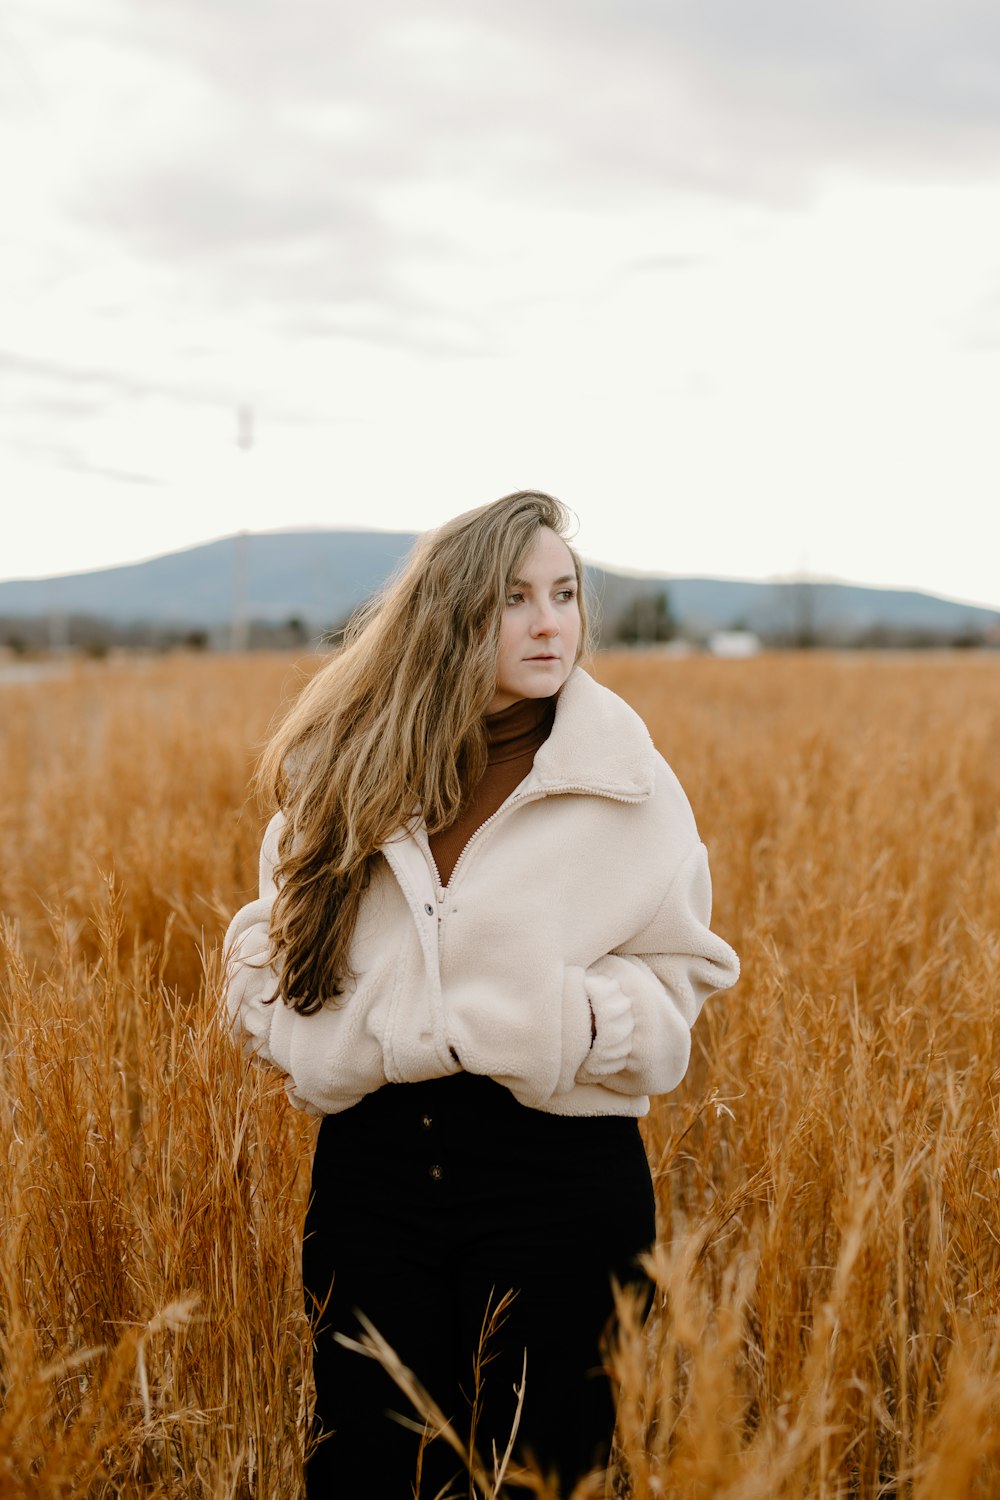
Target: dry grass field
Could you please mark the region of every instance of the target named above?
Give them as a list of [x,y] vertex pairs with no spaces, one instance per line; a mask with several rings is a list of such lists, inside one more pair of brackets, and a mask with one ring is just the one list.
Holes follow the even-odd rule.
[[[910,1496],[928,1500],[1000,1494],[1000,658],[785,656],[738,662],[602,656],[596,674],[638,707],[689,793],[713,859],[717,929],[741,951],[745,977],[698,1021],[691,1074],[644,1122],[661,1214],[657,1304],[646,1334],[626,1336],[619,1357],[622,1444],[636,1500]],[[180,657],[122,665],[93,663],[61,680],[0,688],[0,1008],[0,1230],[0,1497],[296,1497],[309,1387],[297,1263],[313,1125],[286,1106],[279,1082],[245,1062],[219,1022],[218,943],[229,913],[251,893],[263,811],[246,802],[247,775],[272,713],[310,666],[281,657]]]

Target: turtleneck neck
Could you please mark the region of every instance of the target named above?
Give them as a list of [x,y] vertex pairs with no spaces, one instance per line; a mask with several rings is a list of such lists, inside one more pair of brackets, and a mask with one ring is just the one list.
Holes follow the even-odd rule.
[[516,759],[527,753],[536,751],[549,735],[555,715],[555,697],[523,699],[496,713],[484,717],[489,764],[498,764]]
[[442,885],[447,885],[461,852],[480,826],[497,810],[529,773],[537,751],[548,737],[554,721],[556,698],[521,699],[498,713],[483,717],[487,743],[487,763],[483,775],[468,795],[459,815],[451,827],[431,835],[429,842]]

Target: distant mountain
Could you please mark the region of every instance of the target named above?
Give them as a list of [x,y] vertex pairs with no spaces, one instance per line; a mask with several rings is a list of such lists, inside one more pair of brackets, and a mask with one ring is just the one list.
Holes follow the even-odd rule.
[[135,564],[48,579],[0,582],[0,617],[48,614],[85,615],[125,624],[152,622],[213,628],[229,623],[239,598],[249,618],[276,623],[294,616],[320,629],[339,622],[369,597],[383,582],[414,542],[414,534],[332,530],[264,533],[229,537]]
[[[50,616],[87,617],[120,625],[150,624],[223,632],[239,600],[248,619],[273,625],[295,618],[313,633],[340,623],[380,586],[413,545],[414,534],[327,530],[274,532],[231,537],[131,565],[49,579],[0,582],[0,619],[13,620]],[[847,642],[880,634],[948,637],[980,632],[1000,624],[999,613],[916,591],[884,590],[837,583],[765,583],[719,579],[626,575],[592,565],[588,570],[588,585],[608,636],[635,599],[667,593],[671,614],[686,632],[697,635],[741,626],[773,639],[816,637]]]

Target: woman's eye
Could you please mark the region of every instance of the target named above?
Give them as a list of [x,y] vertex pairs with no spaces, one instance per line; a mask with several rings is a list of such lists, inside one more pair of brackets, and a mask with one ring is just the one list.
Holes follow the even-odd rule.
[[512,605],[520,602],[523,598],[523,594],[519,593],[510,593],[506,599],[506,605]]
[[568,602],[574,599],[576,595],[576,590],[571,588],[558,591],[557,597],[563,601]]

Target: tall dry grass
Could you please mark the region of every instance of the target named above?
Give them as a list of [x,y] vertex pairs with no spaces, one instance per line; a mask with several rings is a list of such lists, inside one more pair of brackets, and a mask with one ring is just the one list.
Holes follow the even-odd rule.
[[[710,1003],[695,1032],[695,1060],[683,1087],[655,1105],[645,1125],[661,1217],[657,1305],[644,1333],[626,1331],[619,1354],[622,1456],[635,1497],[984,1497],[1000,1492],[1000,1143],[996,1009],[1000,991],[1000,660],[976,657],[781,657],[736,663],[619,655],[599,659],[598,675],[637,706],[687,788],[713,856],[717,928],[741,950],[745,974],[737,990]],[[218,1022],[218,943],[227,915],[252,889],[262,813],[244,800],[255,747],[298,670],[284,657],[93,665],[59,681],[0,689],[0,906],[3,910],[0,1234],[0,1496],[295,1496],[299,1488],[308,1381],[297,1255],[313,1126],[286,1107],[280,1084],[245,1062]]]

